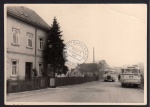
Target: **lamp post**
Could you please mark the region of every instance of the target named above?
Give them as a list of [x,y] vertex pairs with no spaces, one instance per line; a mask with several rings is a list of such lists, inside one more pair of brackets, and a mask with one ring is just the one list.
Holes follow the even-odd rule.
[[[50,87],[55,88],[56,87],[55,76],[55,69],[56,71],[55,66],[55,57],[53,57],[53,66],[51,66],[52,68],[52,72],[51,70],[52,74],[50,77]],[[52,44],[51,45],[50,43],[49,48],[52,49]]]

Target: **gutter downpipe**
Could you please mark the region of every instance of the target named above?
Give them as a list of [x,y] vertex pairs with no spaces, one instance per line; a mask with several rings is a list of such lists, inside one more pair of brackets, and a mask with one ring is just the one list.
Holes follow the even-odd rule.
[[36,41],[37,37],[37,30],[38,28],[36,26],[35,31],[35,70],[36,68],[36,59],[37,51],[36,53],[37,49],[37,39]]

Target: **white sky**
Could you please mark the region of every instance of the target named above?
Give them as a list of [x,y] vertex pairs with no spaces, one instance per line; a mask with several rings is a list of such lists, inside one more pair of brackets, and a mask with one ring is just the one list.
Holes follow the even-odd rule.
[[96,61],[105,60],[111,66],[120,66],[128,64],[135,64],[139,62],[146,62],[147,46],[147,9],[146,4],[79,4],[42,4],[44,5],[40,4],[37,5],[33,4],[31,5],[24,5],[27,7],[33,10],[39,14],[49,25],[51,25],[54,17],[56,16],[57,19],[61,27],[61,29],[65,43],[72,40],[78,40],[84,43],[88,48],[89,53],[88,58],[86,62],[92,62],[93,60],[92,52],[93,46],[95,49],[95,59]]

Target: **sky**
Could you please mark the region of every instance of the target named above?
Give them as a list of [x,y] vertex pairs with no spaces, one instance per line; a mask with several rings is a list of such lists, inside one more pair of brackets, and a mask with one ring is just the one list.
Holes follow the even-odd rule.
[[64,43],[74,40],[78,40],[82,42],[87,46],[88,50],[88,58],[85,63],[89,63],[93,62],[93,46],[95,53],[95,61],[98,62],[101,60],[105,60],[109,66],[120,66],[130,64],[136,64],[140,62],[146,63],[147,55],[147,9],[146,4],[35,4],[29,5],[24,5],[33,10],[40,15],[42,19],[48,23],[51,26],[54,17],[56,17],[63,35]]

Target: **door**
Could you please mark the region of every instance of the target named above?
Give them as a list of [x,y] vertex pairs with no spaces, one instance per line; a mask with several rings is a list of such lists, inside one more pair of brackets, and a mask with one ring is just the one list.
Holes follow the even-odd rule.
[[25,78],[27,79],[31,79],[32,73],[32,63],[30,62],[26,62],[25,71]]

